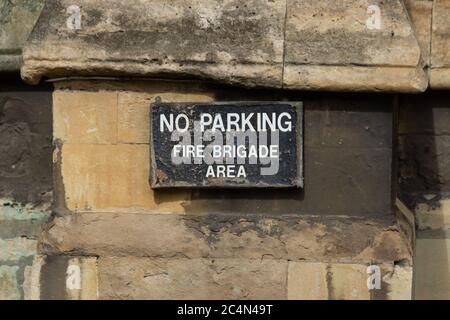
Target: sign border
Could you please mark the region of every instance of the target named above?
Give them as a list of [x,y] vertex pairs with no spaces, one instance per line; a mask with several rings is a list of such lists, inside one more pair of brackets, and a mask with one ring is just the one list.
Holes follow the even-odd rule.
[[[160,98],[156,97],[155,101],[150,104],[149,109],[149,117],[150,123],[149,128],[150,132],[149,151],[150,162],[149,171],[149,182],[152,189],[169,189],[173,188],[180,189],[281,189],[304,188],[304,165],[303,161],[304,155],[304,106],[302,101],[238,101],[186,102],[162,102]],[[297,115],[301,114],[301,118],[297,116],[296,136],[297,142],[297,176],[293,185],[234,185],[230,184],[226,185],[191,185],[175,182],[171,185],[158,185],[155,178],[156,163],[155,152],[153,146],[153,125],[152,108],[156,105],[175,105],[173,104],[190,106],[194,105],[199,106],[204,106],[237,105],[244,104],[249,107],[271,104],[272,105],[290,104],[296,109]]]

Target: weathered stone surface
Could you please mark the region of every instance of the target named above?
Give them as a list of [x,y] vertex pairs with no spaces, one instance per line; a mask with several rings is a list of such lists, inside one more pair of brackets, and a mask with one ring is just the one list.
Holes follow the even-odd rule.
[[425,91],[428,85],[428,81],[426,76],[422,69],[393,67],[382,67],[338,66],[304,65],[289,65],[285,67],[284,78],[284,88],[290,89],[311,90],[336,91],[353,91],[396,92],[418,92]]
[[[403,188],[402,192],[414,193],[418,192],[425,193],[433,193],[450,192],[450,163],[448,160],[450,156],[450,136],[444,135],[408,135],[400,137],[400,182]],[[410,205],[412,204],[406,198],[406,202]]]
[[450,68],[446,67],[447,68],[435,68],[430,70],[430,88],[436,90],[446,90],[450,88]]
[[[164,1],[93,1],[80,0],[74,1],[62,0],[48,2],[42,14],[38,25],[24,54],[25,65],[22,71],[25,79],[35,82],[42,75],[61,75],[82,74],[88,75],[113,74],[143,75],[180,74],[204,77],[233,82],[241,82],[251,85],[281,86],[285,1],[281,0],[265,2],[253,0],[242,5],[239,1],[232,0],[224,2],[199,0],[187,2],[183,1],[174,1],[168,4]],[[80,6],[82,16],[80,30],[70,30],[66,21],[69,17],[65,10],[72,5]]]
[[34,258],[31,266],[26,266],[24,270],[24,279],[23,286],[24,296],[24,300],[40,300],[40,274],[42,266],[45,260],[45,257],[37,254]]
[[330,277],[329,292],[330,290],[329,298],[333,300],[370,300],[370,293],[367,284],[368,275],[366,271],[367,269],[367,265],[353,264],[332,264],[329,269],[331,275]]
[[[412,293],[412,267],[396,265],[392,263],[386,263],[379,265],[374,265],[375,268],[379,268],[379,273],[375,274],[373,270],[368,268],[369,264],[364,264],[344,263],[345,264],[327,263],[289,262],[288,289],[288,295],[289,299],[322,299],[345,300],[410,300]],[[376,285],[378,280],[380,287],[369,288],[368,284]],[[379,277],[379,279],[371,278],[372,276]]]
[[423,96],[411,97],[404,97],[400,98],[399,121],[399,177],[401,198],[411,210],[419,209],[418,223],[426,228],[433,228],[443,223],[439,217],[441,212],[441,205],[440,201],[450,197],[450,167],[449,163],[450,137],[450,114],[448,106],[449,94],[444,92],[431,92]]
[[[401,1],[377,2],[376,6],[380,11],[381,23],[375,29],[368,25],[374,14],[373,3],[366,0],[347,0],[340,4],[331,4],[327,1],[309,1],[287,0],[263,1],[252,0],[243,5],[234,0],[224,2],[199,0],[189,2],[175,1],[169,5],[162,1],[116,1],[58,0],[47,4],[24,52],[23,79],[36,84],[42,76],[55,77],[79,75],[94,76],[127,76],[203,78],[247,86],[316,90],[353,91],[388,91],[411,92],[424,91],[427,86],[427,79],[420,62],[421,51],[406,10]],[[80,7],[80,25],[74,27],[74,20],[66,10],[71,4]]]
[[[285,88],[313,90],[353,91],[423,91],[427,86],[427,78],[419,67],[420,49],[403,5],[398,1],[381,2],[376,4],[380,11],[380,29],[369,29],[365,23],[370,17],[368,9],[372,2],[349,0],[337,3],[316,0],[306,1],[295,0],[289,2],[286,25],[285,64],[283,83]],[[397,68],[407,66],[412,68]]]
[[0,268],[0,300],[16,300],[20,299],[20,292],[18,288],[19,285],[17,279],[17,272],[20,268],[17,266],[6,266],[2,265]]
[[44,202],[40,205],[36,205],[29,203],[24,205],[9,198],[4,199],[0,199],[0,238],[7,239],[18,237],[25,237],[29,239],[37,239],[38,235],[40,232],[42,223],[46,221],[50,217],[51,195],[49,194],[46,202]]
[[448,233],[429,234],[421,232],[417,240],[414,262],[414,298],[419,300],[438,299],[446,300],[450,299],[450,241]]
[[450,229],[450,199],[444,199],[440,196],[435,194],[424,195],[431,198],[428,202],[424,197],[422,203],[418,202],[414,210],[416,215],[417,225],[420,230],[435,229]]
[[[366,22],[372,15],[368,7],[375,4],[371,1],[347,0],[342,2],[292,0],[288,2],[285,45],[285,65],[283,83],[285,88],[315,90],[352,91],[424,91],[427,86],[427,78],[419,67],[420,49],[403,5],[400,1],[377,2],[376,6],[380,11],[380,28],[370,29]],[[394,68],[400,66],[409,68]]]
[[43,85],[36,88],[24,85],[19,78],[0,79],[0,112],[1,116],[0,127],[0,197],[12,200],[11,206],[19,207],[26,204],[37,205],[51,201],[52,179],[52,136],[51,95],[49,86]]
[[430,66],[431,40],[432,10],[433,12],[433,1],[413,0],[406,0],[405,3],[408,12],[412,22],[417,39],[421,48],[422,58],[423,62],[426,66]]
[[410,66],[414,67],[418,65],[420,56],[420,50],[406,11],[401,1],[375,2],[380,11],[380,22],[379,27],[369,28],[366,22],[372,15],[368,10],[369,6],[374,5],[374,1],[362,0],[346,0],[332,3],[326,0],[289,0],[286,25],[286,64],[341,65],[353,64],[358,65]]
[[123,211],[155,213],[184,213],[183,203],[189,199],[189,191],[165,192],[156,192],[151,189],[148,182],[149,172],[149,145],[131,144],[106,145],[102,144],[73,144],[69,143],[63,145],[61,153],[62,163],[62,177],[65,194],[65,203],[68,209],[74,211]]
[[346,217],[336,218],[285,216],[270,217],[257,215],[238,216],[222,215],[196,216],[131,214],[79,213],[68,216],[57,218],[48,226],[42,237],[42,250],[51,253],[70,253],[82,255],[101,256],[111,255],[122,256],[131,255],[135,256],[168,258],[175,257],[197,258],[201,257],[216,258],[242,258],[257,259],[268,258],[298,260],[302,259],[313,260],[345,260],[352,259],[356,261],[409,261],[411,257],[410,247],[393,221],[360,219]]
[[327,284],[328,265],[324,263],[317,263],[295,262],[290,261],[288,269],[288,299],[293,300],[328,300],[328,282]]
[[432,67],[430,71],[430,86],[434,89],[445,89],[450,87],[450,38],[449,34],[450,30],[450,25],[448,22],[450,18],[450,2],[447,0],[435,0],[434,3],[432,30],[431,59]]
[[56,91],[53,95],[53,138],[62,142],[81,143],[106,143],[113,144],[117,142],[117,120],[118,114],[117,104],[118,96],[117,92],[76,92]]
[[44,256],[44,260],[42,265],[40,269],[39,278],[39,298],[42,300],[61,300],[66,298],[67,292],[67,277],[69,261],[71,258],[71,256]]
[[448,22],[450,17],[450,2],[447,0],[435,0],[434,3],[433,17],[432,32],[432,67],[437,68],[450,67],[450,38],[449,36],[450,26]]
[[287,261],[234,259],[149,259],[128,257],[124,258],[112,257],[100,257],[99,262],[99,299],[106,299],[255,299],[286,299]]
[[2,260],[3,261],[12,262],[16,262],[23,258],[35,255],[37,250],[37,240],[32,240],[25,238],[19,237],[14,239],[0,239],[0,264]]
[[0,72],[18,71],[20,69],[21,57],[21,50],[37,19],[44,5],[44,0],[22,0],[8,1],[4,0],[0,4]]
[[[385,292],[384,293],[383,299],[392,300],[411,300],[413,296],[413,267],[409,266],[395,265],[390,265],[387,267],[383,265],[382,272],[382,286],[381,290]],[[374,290],[374,294],[376,298],[376,290]]]

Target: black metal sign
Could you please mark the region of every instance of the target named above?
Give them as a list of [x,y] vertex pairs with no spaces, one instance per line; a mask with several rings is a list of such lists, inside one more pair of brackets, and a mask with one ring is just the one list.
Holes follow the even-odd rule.
[[150,179],[152,188],[178,187],[303,187],[302,153],[303,149],[303,110],[301,102],[180,103],[166,103],[156,102],[151,105],[150,120],[150,164],[151,168]]

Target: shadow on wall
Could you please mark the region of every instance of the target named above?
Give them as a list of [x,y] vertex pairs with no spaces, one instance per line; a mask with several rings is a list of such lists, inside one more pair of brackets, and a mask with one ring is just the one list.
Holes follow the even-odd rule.
[[24,85],[17,76],[11,76],[0,78],[0,299],[19,299],[30,298],[31,291],[25,280],[29,274],[33,259],[37,252],[37,239],[41,230],[41,224],[47,220],[50,215],[50,210],[52,198],[52,122],[51,86],[32,87]]
[[450,93],[444,92],[433,92],[418,96],[402,96],[400,102],[399,135],[399,182],[400,198],[415,212],[416,218],[417,235],[414,262],[414,299],[450,299],[450,234],[447,229],[449,225],[445,217],[450,215],[450,209],[448,205],[450,201],[450,102]]

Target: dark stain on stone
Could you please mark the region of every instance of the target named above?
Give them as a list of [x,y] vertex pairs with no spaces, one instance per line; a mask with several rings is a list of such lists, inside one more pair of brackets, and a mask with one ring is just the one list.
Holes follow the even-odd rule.
[[66,275],[68,264],[70,257],[66,256],[47,256],[43,265],[41,269],[40,280],[40,288],[41,300],[61,300],[65,299],[66,295]]
[[264,217],[257,215],[235,216],[225,215],[208,215],[203,217],[199,216],[197,217],[193,216],[184,218],[183,220],[186,226],[191,229],[197,230],[200,238],[203,238],[211,245],[220,240],[220,233],[230,233],[239,236],[248,231],[255,231],[260,238],[269,237],[279,237],[282,233],[283,229],[277,224],[281,221],[280,217],[274,218],[275,223],[268,228],[264,228],[264,221],[267,221],[267,217]]
[[53,183],[55,191],[55,195],[53,205],[53,213],[58,216],[62,216],[70,212],[67,208],[65,196],[65,189],[62,174],[62,154],[61,156],[63,146],[63,142],[59,139],[55,139],[54,143],[54,147],[56,150],[56,160],[53,165],[54,167]]
[[18,202],[25,203],[31,203],[37,205],[48,200],[48,194],[52,189],[52,149],[51,145],[52,135],[52,115],[51,90],[49,86],[42,86],[33,88],[11,79],[0,80],[0,197],[13,199]]
[[0,265],[5,266],[18,267],[17,272],[16,270],[17,289],[19,290],[20,298],[20,299],[24,300],[24,289],[23,285],[25,280],[25,268],[31,266],[32,266],[33,260],[33,256],[29,256],[27,257],[23,257],[21,258],[17,261],[2,261],[1,260]]
[[394,147],[392,143],[393,133],[393,102],[391,95],[369,95],[317,94],[288,92],[252,90],[240,90],[229,89],[217,91],[216,100],[241,101],[273,99],[304,102],[304,171],[305,189],[294,189],[278,190],[270,189],[238,191],[234,190],[193,190],[191,200],[184,205],[186,213],[194,215],[225,213],[266,214],[329,215],[374,216],[392,212],[392,156]]
[[[398,177],[400,196],[402,200],[409,208],[414,209],[418,203],[425,203],[432,209],[440,208],[440,199],[449,197],[450,193],[450,111],[448,102],[450,97],[449,92],[428,92],[418,96],[399,96],[399,127],[398,142],[399,146],[398,159]],[[424,198],[427,193],[430,197]]]
[[328,265],[326,267],[326,280],[328,295],[328,300],[334,300],[335,298],[333,283],[333,276],[332,272],[331,267],[332,266]]
[[[209,214],[205,216],[184,216],[181,218],[183,222],[189,230],[194,230],[193,234],[213,245],[221,240],[222,236],[228,234],[239,236],[247,232],[252,231],[256,233],[260,239],[269,238],[273,238],[280,239],[281,236],[294,232],[300,234],[314,227],[323,226],[324,230],[322,234],[317,235],[317,241],[330,241],[334,243],[334,247],[328,250],[329,256],[348,254],[351,246],[354,255],[356,255],[368,247],[374,245],[368,240],[375,238],[380,231],[380,225],[388,226],[395,225],[395,218],[390,215],[383,216],[366,222],[358,218],[328,217],[326,220],[319,216],[306,216],[301,217],[293,215],[257,215],[259,214],[245,215]],[[379,252],[378,258],[381,260],[397,258],[396,252],[387,250],[385,256],[383,256],[384,252]],[[364,223],[375,226],[373,229],[362,226]],[[367,242],[361,242],[360,239],[367,239]]]
[[[261,51],[270,59],[279,59],[273,47],[267,39],[267,34],[273,32],[282,35],[282,23],[276,19],[255,19],[254,5],[264,9],[263,16],[268,15],[270,8],[257,1],[252,5],[236,7],[237,1],[223,5],[222,13],[213,21],[207,20],[203,21],[196,11],[187,9],[183,5],[173,7],[179,12],[177,18],[164,21],[152,21],[145,18],[141,10],[129,10],[124,14],[123,9],[118,5],[110,17],[111,25],[110,30],[96,25],[105,23],[105,15],[101,10],[91,6],[82,7],[82,24],[87,32],[65,32],[65,21],[67,15],[60,1],[48,1],[37,26],[32,35],[31,42],[40,42],[55,35],[66,40],[81,41],[114,53],[121,53],[125,57],[131,55],[136,58],[149,59],[148,62],[164,64],[167,59],[166,55],[168,51],[175,62],[182,63],[189,62],[193,55],[206,53],[208,57],[206,63],[213,62],[217,57],[217,52],[223,51],[231,54],[232,60],[236,60],[242,63],[253,62],[251,58],[257,50]],[[141,6],[142,10],[151,10],[151,7]],[[56,17],[53,12],[62,12]]]

